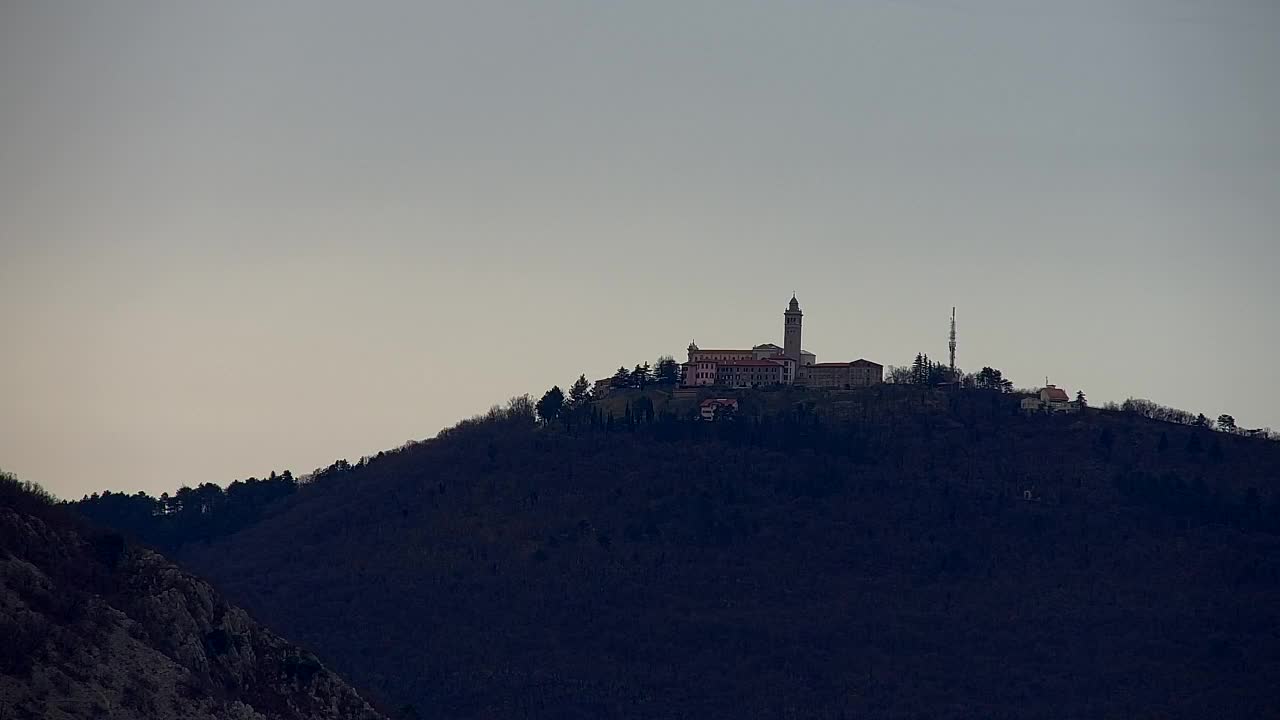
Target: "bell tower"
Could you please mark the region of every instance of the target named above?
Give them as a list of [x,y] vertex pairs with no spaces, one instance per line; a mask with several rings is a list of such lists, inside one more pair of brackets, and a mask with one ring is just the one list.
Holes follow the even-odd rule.
[[801,347],[802,312],[794,293],[787,309],[784,313],[784,355],[795,362],[797,376],[800,370],[802,345]]

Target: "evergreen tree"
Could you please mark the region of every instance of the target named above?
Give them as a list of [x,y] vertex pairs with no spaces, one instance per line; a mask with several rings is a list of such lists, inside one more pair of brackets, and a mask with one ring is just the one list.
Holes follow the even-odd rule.
[[570,389],[567,403],[567,407],[574,410],[586,407],[590,400],[591,387],[590,383],[586,380],[585,375],[581,375],[573,384]]
[[1232,433],[1237,432],[1237,426],[1233,416],[1226,414],[1221,414],[1217,421],[1219,429],[1225,432]]
[[918,353],[913,363],[911,371],[911,384],[926,384],[928,377],[928,363],[927,356]]
[[983,367],[976,377],[977,386],[982,389],[996,390],[1000,392],[1012,392],[1012,382],[1003,378],[1002,371],[989,367]]
[[631,381],[632,377],[630,372],[624,367],[620,367],[612,378],[609,385],[613,388],[624,388],[631,387]]
[[632,416],[637,422],[652,423],[654,416],[654,409],[652,401],[646,396],[641,396],[635,403],[632,409]]
[[631,374],[631,386],[643,390],[646,386],[652,382],[652,376],[649,364],[645,363],[642,365],[637,365]]
[[1085,393],[1081,390],[1078,390],[1076,394],[1076,401],[1079,407],[1083,408],[1087,407],[1087,401]]
[[554,386],[545,393],[536,405],[537,416],[544,422],[548,423],[554,420],[560,413],[564,405],[564,394],[558,386]]
[[654,382],[660,385],[671,385],[678,384],[680,380],[680,367],[673,357],[669,356],[660,356],[655,367]]
[[951,381],[950,368],[942,364],[929,362],[927,368],[927,384],[932,385],[944,384]]

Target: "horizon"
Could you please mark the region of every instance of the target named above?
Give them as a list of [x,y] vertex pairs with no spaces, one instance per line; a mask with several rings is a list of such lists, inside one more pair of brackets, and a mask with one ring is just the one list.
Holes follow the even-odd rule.
[[0,468],[68,500],[101,490],[159,493],[289,470],[298,476],[427,437],[498,402],[670,355],[683,362],[685,346],[744,347],[782,340],[782,311],[794,290],[804,312],[804,344],[821,362],[863,359],[900,367],[922,352],[945,362],[951,309],[957,307],[957,366],[972,372],[991,365],[1021,388],[1053,383],[1098,405],[1137,397],[1211,417],[1231,413],[1241,427],[1280,427],[1276,380],[1237,368],[1280,351],[1275,275],[1280,263],[1280,91],[1272,69],[1280,66],[1280,6],[1239,0],[1207,7],[1142,0],[1034,9],[1003,0],[959,4],[922,0],[841,7],[496,5],[232,3],[181,7],[13,4],[0,8],[0,328],[9,346],[0,376]]

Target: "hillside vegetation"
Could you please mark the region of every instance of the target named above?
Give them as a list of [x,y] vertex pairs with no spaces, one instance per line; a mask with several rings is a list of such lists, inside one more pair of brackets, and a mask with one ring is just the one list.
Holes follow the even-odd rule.
[[206,583],[183,572],[153,552],[128,543],[119,533],[88,528],[37,489],[0,473],[0,719],[132,718],[233,720],[375,720],[382,717],[311,654],[289,644],[258,625],[244,611],[227,603]]
[[527,403],[459,426],[436,439],[321,473],[267,518],[235,535],[185,546],[180,557],[267,621],[382,698],[439,717],[1187,717],[1260,717],[1280,713],[1280,541],[1276,492],[1280,445],[1112,413],[1025,418],[1009,396],[884,387],[818,405],[802,401],[780,413],[707,424],[660,413],[604,422],[590,410],[570,425],[535,426]]

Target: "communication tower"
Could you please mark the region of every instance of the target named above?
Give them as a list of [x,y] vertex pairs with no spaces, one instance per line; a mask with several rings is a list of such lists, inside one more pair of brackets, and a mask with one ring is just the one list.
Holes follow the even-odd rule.
[[949,339],[950,361],[950,369],[952,378],[954,382],[956,367],[955,361],[956,347],[956,330],[955,307],[953,306],[951,318]]

